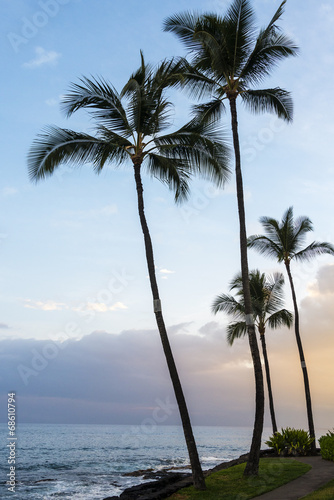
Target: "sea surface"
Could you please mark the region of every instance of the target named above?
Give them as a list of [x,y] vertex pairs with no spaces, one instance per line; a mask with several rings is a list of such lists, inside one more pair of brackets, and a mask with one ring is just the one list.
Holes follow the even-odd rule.
[[[15,472],[17,482],[14,493],[8,490],[7,482],[9,470],[8,458],[10,453],[7,424],[0,424],[0,499],[36,500],[103,500],[106,496],[118,495],[127,487],[143,482],[142,477],[126,477],[124,473],[147,469],[159,470],[170,467],[181,467],[181,471],[188,470],[189,463],[182,428],[177,426],[86,425],[42,424],[20,424],[16,429],[15,454]],[[236,458],[249,451],[253,429],[244,427],[211,427],[193,426],[199,454],[203,469],[209,469],[223,462]],[[264,429],[263,441],[271,434],[270,429]]]

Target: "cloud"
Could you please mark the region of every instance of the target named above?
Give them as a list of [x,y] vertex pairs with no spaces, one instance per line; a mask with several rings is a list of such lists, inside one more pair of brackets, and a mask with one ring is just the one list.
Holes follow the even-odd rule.
[[[127,309],[127,306],[125,305],[121,302],[117,302],[111,305],[108,305],[104,303],[100,302],[87,302],[85,306],[84,310],[90,311],[101,312],[115,311],[118,310]],[[79,309],[81,311],[84,309]]]
[[[152,408],[157,408],[157,400],[175,400],[159,335],[156,330],[138,330],[132,329],[117,335],[104,332],[95,332],[78,340],[70,339],[63,343],[30,339],[9,339],[0,341],[0,388],[3,394],[8,390],[6,381],[11,380],[11,385],[20,395],[20,421],[32,421],[118,423],[138,423],[152,415]],[[238,361],[231,363],[231,349],[227,348],[218,327],[208,338],[182,333],[187,324],[181,324],[168,329],[180,375],[194,423],[232,425],[237,422],[252,426],[252,385],[251,370],[242,362],[249,359],[249,355],[242,345],[236,348]],[[174,410],[165,424],[179,423],[178,411]],[[240,406],[247,410],[240,414]]]
[[4,323],[0,323],[0,329],[9,329],[9,326],[8,325]]
[[40,67],[44,65],[51,65],[53,66],[57,64],[59,59],[61,56],[61,54],[54,51],[48,51],[41,47],[36,47],[35,50],[36,57],[30,61],[23,64],[23,67],[30,69],[34,69]]
[[18,193],[18,190],[16,188],[10,187],[4,187],[1,191],[1,195],[5,197],[12,196]]
[[[158,331],[146,329],[130,329],[117,334],[97,331],[79,339],[69,338],[61,343],[53,340],[19,339],[5,339],[0,342],[0,394],[6,394],[8,382],[20,395],[20,417],[22,422],[105,423],[139,424],[146,418],[150,418],[158,400],[175,401],[170,379]],[[168,333],[192,420],[194,425],[237,425],[252,426],[254,418],[254,375],[247,337],[236,341],[231,348],[226,341],[226,329],[223,323],[212,321],[196,329],[191,321],[168,326]],[[334,379],[333,350],[334,299],[333,266],[328,265],[321,267],[312,288],[318,292],[316,298],[310,294],[300,302],[301,335],[310,379],[315,424],[317,428],[332,428],[334,405],[330,381]],[[307,428],[303,379],[293,327],[266,332],[267,346],[278,426]],[[91,303],[102,312],[112,309],[116,310],[126,307],[121,301],[111,305]],[[179,424],[178,410],[172,410],[165,425]],[[5,405],[0,402],[0,420],[5,421]],[[265,426],[271,426],[266,399]],[[50,301],[42,304],[64,306]]]
[[48,99],[44,102],[49,106],[55,106],[59,104],[59,100],[58,100],[54,98],[49,98],[51,99]]
[[176,271],[172,271],[167,269],[161,269],[159,272],[162,274],[174,274],[175,272]]
[[24,299],[25,304],[24,305],[25,308],[36,309],[38,310],[49,311],[68,309],[69,308],[66,304],[57,302],[50,300],[44,302],[42,301],[35,301],[31,299]]
[[176,273],[174,272],[176,271],[169,270],[165,268],[163,268],[159,270],[159,274],[163,276],[160,277],[163,279],[168,279],[168,275]]

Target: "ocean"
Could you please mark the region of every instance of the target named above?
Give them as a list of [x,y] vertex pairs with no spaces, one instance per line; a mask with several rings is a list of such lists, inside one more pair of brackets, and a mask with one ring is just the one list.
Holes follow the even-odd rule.
[[[123,476],[128,472],[147,469],[157,470],[170,467],[180,467],[182,471],[186,470],[189,463],[182,428],[177,426],[86,425],[42,424],[20,424],[16,429],[15,454],[15,474],[17,483],[14,492],[8,490],[9,468],[8,460],[10,452],[7,424],[0,424],[1,443],[0,460],[0,499],[36,500],[102,500],[109,496],[118,495],[126,488],[142,482],[142,477]],[[243,427],[215,427],[193,426],[194,433],[203,469],[209,469],[222,462],[232,460],[249,451],[252,434],[252,429]],[[265,429],[262,440],[266,440],[271,433],[270,429]]]

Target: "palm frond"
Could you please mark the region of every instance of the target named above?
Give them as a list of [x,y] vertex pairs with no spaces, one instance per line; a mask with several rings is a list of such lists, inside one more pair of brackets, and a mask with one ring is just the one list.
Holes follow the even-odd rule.
[[87,134],[79,133],[69,130],[56,127],[47,127],[44,133],[39,134],[33,143],[28,155],[28,164],[29,176],[31,180],[36,181],[52,174],[59,165],[69,163],[75,165],[80,165],[87,162],[92,163],[94,169],[98,172],[102,169],[106,161],[117,160],[120,164],[126,159],[127,155],[122,145],[115,142],[112,144],[100,138],[93,137]]
[[178,78],[178,84],[181,88],[187,92],[190,98],[200,99],[206,96],[212,96],[217,88],[217,83],[214,76],[211,72],[203,72],[196,64],[196,60],[193,65],[184,59],[182,62],[180,72]]
[[127,114],[130,126],[138,135],[145,136],[153,136],[159,133],[170,125],[170,114],[171,104],[163,95],[164,90],[168,85],[173,86],[177,80],[177,75],[182,65],[180,61],[164,61],[155,68],[145,64],[143,54],[141,53],[142,60],[140,68],[131,77],[122,90],[121,96],[128,98]]
[[147,170],[150,175],[156,178],[160,181],[168,185],[168,186],[175,194],[175,202],[181,202],[187,199],[189,195],[189,182],[191,174],[187,164],[184,160],[177,158],[169,158],[158,154],[150,153],[147,157]]
[[276,87],[277,88],[258,90],[249,90],[239,93],[244,103],[252,112],[257,113],[270,112],[274,113],[279,117],[289,122],[292,121],[293,111],[293,102],[290,93],[283,89]]
[[314,242],[313,242],[305,248],[294,254],[294,258],[299,261],[308,261],[316,256],[325,254],[334,255],[334,246],[327,242]]
[[233,47],[232,42],[233,29],[228,34],[226,21],[217,15],[204,14],[198,21],[194,35],[195,39],[201,42],[201,46],[197,51],[192,60],[192,63],[196,70],[209,76],[213,79],[227,82],[231,72],[231,67],[233,64]]
[[202,104],[192,106],[192,111],[195,117],[204,122],[212,123],[216,121],[221,118],[222,113],[226,111],[226,109],[223,100],[219,98],[215,98],[209,102]]
[[98,121],[103,123],[124,136],[129,137],[132,131],[129,125],[125,111],[121,102],[121,98],[115,89],[103,79],[90,79],[83,77],[80,84],[73,83],[70,88],[70,92],[64,95],[62,102],[62,108],[68,117],[81,108],[87,108]]
[[216,124],[212,123],[204,123],[197,119],[193,119],[187,124],[176,132],[155,138],[154,143],[160,153],[169,158],[182,158],[188,162],[188,166],[194,172],[220,185],[226,181],[230,173],[229,164],[229,159],[230,155],[229,150],[223,141],[221,135],[218,131]]
[[163,30],[167,32],[171,32],[178,36],[181,41],[188,49],[192,51],[200,48],[200,42],[194,38],[194,33],[200,17],[199,13],[187,11],[186,12],[174,15],[167,18],[163,21]]
[[253,42],[255,29],[254,26],[255,21],[254,16],[254,12],[249,1],[250,0],[234,0],[234,1],[228,10],[224,19],[226,23],[226,26],[231,38],[231,46],[233,43],[233,51],[231,65],[233,68],[233,73],[230,74],[233,78],[239,75],[240,71],[244,64],[249,54]]
[[215,315],[219,312],[224,312],[228,314],[228,315],[232,315],[236,317],[244,318],[245,312],[244,305],[236,300],[233,296],[225,294],[221,294],[216,297],[212,305],[212,311]]
[[260,254],[270,257],[276,258],[280,263],[284,258],[281,249],[277,242],[273,241],[268,237],[261,235],[253,235],[248,238],[247,243],[248,247],[256,249]]
[[270,328],[275,329],[279,328],[283,326],[287,326],[289,328],[292,326],[293,322],[293,314],[289,311],[285,309],[280,309],[282,310],[277,311],[269,316],[267,320],[267,322]]
[[272,70],[278,63],[281,59],[290,56],[294,56],[298,54],[298,48],[291,39],[286,36],[281,34],[279,28],[276,23],[284,12],[284,6],[287,0],[284,0],[278,8],[270,22],[265,28],[261,29],[257,38],[253,49],[248,59],[241,72],[240,77],[245,84],[252,84],[261,82],[263,78],[270,74]]
[[226,332],[227,330],[227,341],[229,345],[233,345],[234,341],[239,338],[241,338],[245,336],[247,332],[247,328],[246,323],[245,321],[239,321],[241,322],[236,322],[230,323],[227,327]]

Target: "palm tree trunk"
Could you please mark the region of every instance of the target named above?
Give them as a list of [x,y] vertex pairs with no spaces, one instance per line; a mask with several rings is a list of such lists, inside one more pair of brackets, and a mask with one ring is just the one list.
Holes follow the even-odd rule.
[[265,367],[267,384],[268,391],[269,405],[272,424],[273,432],[274,434],[277,433],[277,427],[275,414],[274,407],[272,391],[269,364],[267,353],[266,343],[265,338],[265,334],[260,332],[260,336]]
[[252,441],[248,459],[244,473],[245,476],[257,475],[258,473],[264,413],[264,395],[263,376],[261,363],[252,313],[251,299],[249,281],[248,259],[247,254],[247,242],[245,214],[242,175],[241,170],[240,149],[238,133],[238,128],[236,104],[236,94],[231,94],[229,99],[231,114],[231,121],[235,158],[236,185],[237,191],[238,210],[240,227],[240,243],[241,265],[246,321],[250,348],[254,369],[256,397],[255,417]]
[[205,490],[206,488],[204,477],[199,458],[188,411],[184,395],[172,352],[164,322],[155,271],[154,259],[152,243],[144,211],[143,190],[141,179],[140,170],[141,164],[134,163],[134,170],[138,201],[138,210],[145,243],[146,257],[153,299],[154,311],[158,328],[160,335],[164,352],[173,386],[181,418],[185,438],[190,460],[192,471],[194,487],[200,490]]
[[300,359],[304,382],[307,412],[309,431],[310,437],[315,438],[311,446],[311,454],[316,456],[316,447],[315,432],[313,416],[310,390],[307,367],[303,351],[302,343],[300,335],[299,326],[299,312],[296,297],[293,280],[290,268],[290,262],[286,260],[285,264],[291,288],[294,310],[295,335],[297,343]]

